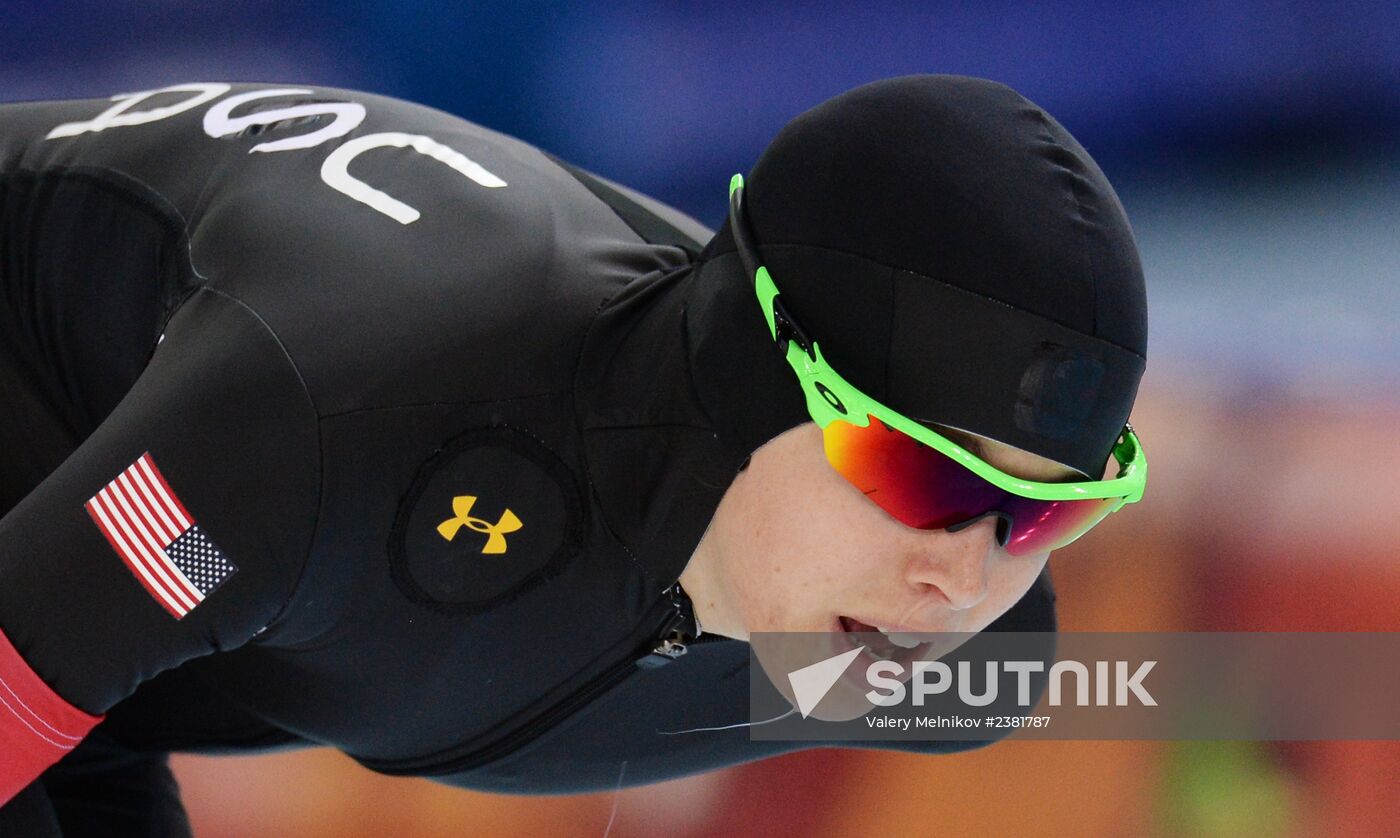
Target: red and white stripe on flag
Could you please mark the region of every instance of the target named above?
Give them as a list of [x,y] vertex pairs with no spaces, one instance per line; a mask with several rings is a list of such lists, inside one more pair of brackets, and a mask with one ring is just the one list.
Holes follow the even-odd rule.
[[85,508],[99,529],[139,582],[153,598],[178,620],[198,605],[212,589],[235,569],[208,540],[209,562],[221,562],[220,569],[208,571],[202,556],[198,568],[185,561],[183,567],[172,560],[171,546],[195,529],[195,521],[157,467],[150,454],[146,452],[87,502]]

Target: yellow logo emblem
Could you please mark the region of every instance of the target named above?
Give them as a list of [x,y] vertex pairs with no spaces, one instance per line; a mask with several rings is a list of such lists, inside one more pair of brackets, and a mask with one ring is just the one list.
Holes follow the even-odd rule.
[[465,495],[454,497],[452,503],[454,517],[444,521],[437,526],[437,531],[446,541],[452,541],[462,526],[487,535],[488,539],[482,551],[483,554],[499,554],[507,552],[506,534],[520,530],[524,525],[510,509],[505,509],[497,522],[493,524],[485,520],[471,516],[470,512],[477,498],[476,496]]

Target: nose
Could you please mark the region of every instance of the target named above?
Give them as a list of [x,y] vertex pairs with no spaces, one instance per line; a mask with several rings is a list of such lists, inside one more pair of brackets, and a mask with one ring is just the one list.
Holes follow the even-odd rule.
[[975,524],[956,530],[920,531],[916,547],[907,564],[907,578],[910,583],[918,586],[935,599],[946,597],[949,606],[957,610],[966,610],[982,602],[988,594],[987,570],[994,553],[999,547],[996,516],[988,516]]

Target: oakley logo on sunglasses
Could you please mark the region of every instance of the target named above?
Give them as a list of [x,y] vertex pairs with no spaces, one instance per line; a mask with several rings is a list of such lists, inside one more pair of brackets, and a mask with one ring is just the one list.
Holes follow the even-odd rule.
[[839,397],[825,385],[819,382],[813,382],[813,386],[828,404],[835,410],[844,415],[848,413],[847,408]]

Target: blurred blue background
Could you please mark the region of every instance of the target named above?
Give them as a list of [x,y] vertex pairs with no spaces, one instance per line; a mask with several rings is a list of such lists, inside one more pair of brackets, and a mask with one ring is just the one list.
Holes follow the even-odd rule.
[[933,71],[983,76],[1008,83],[1050,111],[1092,151],[1110,174],[1140,167],[1166,172],[1185,161],[1345,154],[1364,146],[1394,151],[1400,119],[1400,4],[1379,2],[1015,3],[886,3],[752,2],[741,4],[633,3],[377,3],[287,2],[182,3],[154,0],[113,3],[4,3],[0,83],[6,99],[77,96],[166,82],[198,80],[295,81],[359,88],[421,101],[520,137],[674,203],[713,224],[724,207],[712,173],[744,167],[787,118],[854,85],[884,76]]
[[1139,234],[1152,297],[1151,358],[1233,359],[1216,372],[1234,387],[1233,368],[1255,386],[1342,391],[1396,384],[1400,360],[1400,250],[1394,232],[1400,225],[1400,4],[1353,2],[900,3],[750,2],[744,4],[327,2],[27,2],[5,1],[0,8],[0,99],[87,97],[192,80],[301,82],[362,89],[427,103],[510,134],[667,201],[714,227],[722,220],[727,176],[747,168],[786,120],[824,99],[875,78],[916,72],[982,75],[1009,84],[1056,116],[1094,155],[1120,191]]
[[[721,223],[728,175],[748,169],[775,132],[801,111],[867,80],[914,72],[964,73],[1004,81],[1049,111],[1093,154],[1120,193],[1137,235],[1149,284],[1149,366],[1133,418],[1154,461],[1147,501],[1053,559],[1066,630],[1396,630],[1400,572],[1385,526],[1400,498],[1400,32],[1400,4],[1353,2],[838,3],[756,0],[744,3],[372,3],[134,0],[118,3],[0,1],[0,100],[103,96],[188,81],[290,82],[360,89],[422,102],[518,137],[681,208],[712,227]],[[543,802],[497,798],[371,775],[330,752],[216,760],[182,756],[176,764],[199,835],[439,835],[473,826],[484,835],[597,834],[619,814],[617,834],[918,834],[937,810],[940,834],[1227,835],[1400,834],[1400,749],[1393,743],[1323,743],[1188,750],[1161,743],[1008,743],[970,755],[925,761],[888,754],[814,752],[610,797]],[[1006,786],[1014,784],[1022,805],[1007,805]]]

